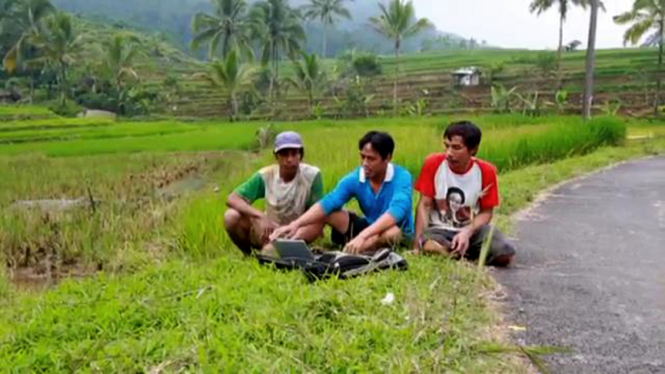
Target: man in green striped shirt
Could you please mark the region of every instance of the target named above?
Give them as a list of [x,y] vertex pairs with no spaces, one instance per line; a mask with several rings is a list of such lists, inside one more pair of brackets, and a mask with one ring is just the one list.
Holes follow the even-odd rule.
[[[323,194],[323,184],[320,170],[316,167],[303,163],[304,147],[300,135],[294,132],[283,132],[276,137],[274,152],[278,164],[263,168],[229,195],[227,202],[228,209],[225,214],[225,229],[234,243],[244,254],[251,254],[253,250],[259,250],[265,253],[271,250],[269,237],[276,228],[287,225],[299,217],[320,200]],[[311,242],[321,236],[324,224],[313,224],[299,229],[294,238]],[[259,199],[264,199],[266,208],[265,213],[251,205]]]

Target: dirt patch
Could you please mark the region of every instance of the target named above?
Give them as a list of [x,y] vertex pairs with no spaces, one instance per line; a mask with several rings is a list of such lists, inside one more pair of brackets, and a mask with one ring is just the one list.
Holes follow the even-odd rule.
[[36,291],[43,291],[55,286],[65,279],[74,278],[82,278],[93,274],[101,269],[101,266],[96,267],[92,266],[85,266],[74,263],[57,265],[50,261],[44,260],[39,264],[34,266],[14,268],[9,270],[9,279],[19,290]]

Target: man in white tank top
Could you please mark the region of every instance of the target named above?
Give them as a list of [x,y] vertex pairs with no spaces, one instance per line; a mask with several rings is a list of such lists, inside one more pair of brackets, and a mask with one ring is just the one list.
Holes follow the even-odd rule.
[[[479,257],[482,244],[492,229],[490,225],[494,210],[499,204],[498,180],[496,167],[490,163],[475,157],[479,149],[482,135],[480,128],[470,122],[465,121],[450,124],[444,134],[444,142],[447,152],[430,155],[425,162],[415,188],[421,194],[416,214],[414,251],[432,252],[474,259]],[[506,266],[510,264],[515,254],[515,248],[498,230],[494,229],[487,264],[499,266]]]
[[[225,214],[225,228],[234,244],[245,254],[251,254],[253,249],[269,252],[271,249],[269,237],[276,228],[291,223],[321,199],[323,192],[323,184],[320,170],[316,167],[301,162],[304,155],[304,147],[300,135],[294,132],[283,132],[276,137],[274,153],[278,163],[261,169],[229,195],[227,202],[228,209]],[[323,224],[313,224],[300,228],[294,238],[311,242],[322,235]],[[266,211],[261,211],[251,205],[259,199],[265,199]]]

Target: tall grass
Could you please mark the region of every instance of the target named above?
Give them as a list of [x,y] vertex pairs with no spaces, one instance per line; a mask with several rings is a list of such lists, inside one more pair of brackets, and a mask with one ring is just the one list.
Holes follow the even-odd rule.
[[[575,118],[565,117],[526,119],[513,116],[490,116],[472,119],[484,129],[480,156],[494,163],[502,173],[530,165],[545,163],[576,155],[588,153],[602,146],[619,144],[625,137],[626,126],[619,120],[606,118],[595,120],[587,124]],[[407,168],[416,180],[424,161],[429,154],[443,151],[442,132],[443,125],[459,118],[439,118],[427,124],[394,125],[387,121],[381,122],[373,121],[361,126],[357,121],[322,127],[317,126],[291,127],[303,135],[306,148],[305,162],[318,166],[322,171],[325,191],[331,191],[341,178],[360,165],[358,141],[367,131],[376,129],[387,131],[396,139],[394,162]],[[225,209],[224,199],[243,179],[248,177],[262,165],[274,163],[274,156],[267,151],[262,161],[225,180],[220,186],[220,196],[202,196],[199,201],[191,204],[180,221],[184,223],[179,242],[184,251],[195,256],[212,257],[219,255],[220,251],[233,250],[223,228],[222,214]]]
[[623,142],[626,136],[626,125],[619,119],[607,117],[594,119],[588,123],[584,123],[576,119],[570,119],[551,124],[545,130],[523,136],[510,131],[503,135],[485,140],[481,146],[479,157],[489,160],[495,164],[500,171],[513,170],[529,165],[550,162],[574,155],[580,155],[588,153],[602,146],[615,146]]
[[[194,193],[207,183],[215,182],[208,179],[215,172],[222,176],[239,165],[233,154],[209,153],[205,154],[153,154],[106,156],[93,156],[78,158],[48,158],[36,156],[0,158],[0,258],[13,267],[40,267],[49,261],[57,271],[72,265],[81,266],[82,270],[100,267],[107,269],[125,268],[135,262],[144,262],[160,258],[169,253],[173,245],[164,239],[167,228],[174,224],[175,213],[185,201],[185,197]],[[82,200],[79,206],[67,209],[29,208],[14,203],[21,200],[36,201],[53,199]],[[90,197],[98,202],[94,208],[88,203]],[[237,158],[246,158],[243,153]]]

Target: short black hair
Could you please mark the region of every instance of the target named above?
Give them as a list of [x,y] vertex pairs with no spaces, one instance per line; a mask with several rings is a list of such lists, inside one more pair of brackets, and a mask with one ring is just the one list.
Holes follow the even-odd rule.
[[395,148],[395,144],[393,138],[389,134],[384,132],[370,131],[361,138],[359,142],[359,150],[361,150],[369,143],[376,152],[379,153],[383,160],[387,159],[391,155],[393,154]]
[[[297,149],[300,151],[301,158],[301,162],[305,157],[305,149],[303,148],[294,148]],[[274,152],[276,158],[280,152],[287,150],[292,148],[284,148],[278,152]]]
[[472,122],[468,121],[460,121],[451,123],[446,129],[444,133],[444,138],[447,139],[452,140],[452,137],[457,136],[461,136],[466,147],[470,150],[477,149],[481,142],[482,136],[482,132],[480,128]]

